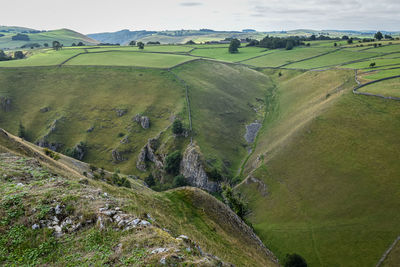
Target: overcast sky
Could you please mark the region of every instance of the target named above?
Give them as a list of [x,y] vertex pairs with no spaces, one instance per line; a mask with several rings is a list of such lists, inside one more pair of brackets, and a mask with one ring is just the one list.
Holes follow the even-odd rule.
[[66,0],[62,1],[46,0],[0,0],[0,7],[1,11],[0,25],[23,26],[42,30],[69,28],[86,34],[91,33],[128,29],[133,30],[163,30],[211,28],[217,30],[239,30],[250,28],[260,31],[286,30],[303,28],[320,30],[325,29],[376,30],[400,31],[400,0],[139,0]]

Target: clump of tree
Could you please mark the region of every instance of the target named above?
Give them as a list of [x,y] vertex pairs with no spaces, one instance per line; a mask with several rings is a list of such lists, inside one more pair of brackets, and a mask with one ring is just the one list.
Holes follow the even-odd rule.
[[0,49],[0,61],[4,61],[11,60],[11,57],[7,55],[6,55],[4,51]]
[[197,44],[192,40],[187,41],[185,44],[188,45],[192,45]]
[[142,42],[137,42],[137,45],[139,49],[144,49],[145,44]]
[[238,48],[239,48],[241,44],[239,40],[235,38],[230,41],[230,44],[228,49],[229,53],[237,53],[239,52]]
[[289,50],[296,46],[304,45],[303,39],[299,37],[289,37],[285,38],[269,36],[267,36],[261,40],[259,44],[260,48],[261,47],[272,49],[285,48],[289,47]]
[[12,40],[15,41],[30,41],[30,39],[28,35],[19,33],[17,34],[13,36],[12,35]]
[[84,46],[86,45],[82,42],[80,42],[76,45],[79,46]]
[[173,134],[178,135],[179,135],[183,134],[185,129],[184,129],[182,121],[178,119],[175,119],[172,126],[172,130]]
[[53,41],[52,44],[53,49],[57,51],[62,48],[62,44],[58,41]]
[[21,48],[31,48],[31,49],[35,48],[39,48],[41,45],[38,43],[28,43],[26,44],[21,46]]
[[179,187],[186,186],[187,184],[186,178],[182,175],[180,173],[179,175],[175,176],[173,180],[173,187]]
[[285,259],[284,260],[284,267],[306,267],[308,266],[304,258],[301,256],[295,253],[291,254],[287,254]]
[[245,216],[247,215],[249,211],[247,202],[245,201],[239,192],[235,192],[232,188],[232,187],[227,184],[226,184],[222,186],[222,196],[224,200],[224,201],[241,219],[245,220]]
[[129,42],[129,46],[136,46],[136,42],[137,41],[133,40]]
[[354,43],[353,42],[353,38],[349,38],[348,40],[347,38],[347,43],[350,44]]
[[246,45],[247,47],[252,46],[258,46],[260,43],[258,40],[249,38],[246,38],[246,41],[249,43]]
[[148,41],[147,44],[150,45],[160,45],[160,42],[158,41]]
[[386,34],[384,36],[385,39],[389,39],[391,40],[394,38],[390,35]]
[[23,59],[25,56],[23,52],[21,51],[15,51],[14,54],[14,59]]
[[179,152],[178,150],[171,153],[169,153],[165,159],[165,164],[164,168],[166,172],[175,176],[179,174],[180,167],[180,163],[182,158],[180,151]]
[[379,30],[376,34],[375,32],[374,38],[380,41],[383,37],[383,35]]

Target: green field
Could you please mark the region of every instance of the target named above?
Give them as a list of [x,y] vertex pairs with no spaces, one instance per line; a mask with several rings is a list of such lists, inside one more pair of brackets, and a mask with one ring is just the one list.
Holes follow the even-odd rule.
[[[342,65],[341,67],[344,68],[363,69],[373,70],[373,69],[378,68],[389,67],[392,65],[396,65],[400,64],[400,58],[373,58],[367,60],[349,64]],[[371,63],[375,63],[375,66],[372,68],[370,66]]]
[[50,66],[57,65],[77,54],[84,52],[84,49],[64,49],[57,51],[50,49],[46,49],[24,59],[17,60],[3,61],[0,62],[0,67],[22,67],[29,66],[27,67],[40,66]]
[[[388,96],[399,97],[400,99],[400,78],[394,78],[396,79],[392,79],[379,82],[368,85],[359,89],[359,92],[365,92],[379,95]],[[400,75],[400,71],[399,69],[399,74],[397,75]]]
[[365,51],[372,52],[390,53],[396,52],[400,52],[400,44],[395,44],[397,45],[385,45],[380,47],[374,48],[369,49]]
[[115,46],[103,47],[99,46],[95,47],[88,47],[88,52],[114,51],[116,50],[119,51],[135,51],[152,52],[181,53],[189,52],[192,48],[180,45],[145,45],[144,49],[140,50],[137,46]]
[[[281,259],[287,253],[298,253],[305,257],[310,266],[370,266],[375,265],[383,253],[400,233],[400,217],[397,211],[400,204],[399,178],[400,166],[397,161],[400,156],[400,144],[397,134],[400,130],[400,103],[366,96],[353,96],[349,86],[345,93],[309,123],[304,126],[274,154],[266,153],[264,157],[264,163],[251,175],[265,182],[268,194],[263,197],[254,184],[242,185],[241,189],[249,199],[253,213],[249,217],[257,233],[265,243]],[[280,114],[292,107],[280,105],[275,113],[277,125],[266,123],[266,129],[279,126]],[[269,143],[264,143],[263,148],[269,152]],[[285,94],[278,89],[278,99]]]
[[116,52],[93,53],[83,54],[67,62],[67,65],[98,65],[103,66],[107,65],[112,66],[133,66],[142,67],[165,68],[173,67],[173,66],[193,59],[192,57],[180,55],[160,54],[152,53],[130,52],[120,52],[114,51]]
[[344,50],[340,50],[335,52],[315,58],[296,63],[290,64],[284,67],[290,68],[311,69],[315,69],[325,67],[335,66],[343,64],[349,62],[369,58],[375,57],[379,55],[379,53],[367,52],[353,52]]
[[269,50],[264,49],[266,48],[250,47],[242,47],[244,48],[239,48],[239,53],[229,53],[228,48],[201,49],[196,49],[191,52],[191,56],[192,55],[204,57],[220,60],[232,62],[236,62],[248,59],[249,58],[255,57],[270,53],[273,51]]
[[362,78],[369,80],[376,80],[388,77],[400,75],[400,68],[395,68],[397,69],[380,70],[373,72],[361,73]]
[[244,64],[246,64],[258,67],[278,67],[282,65],[289,64],[289,63],[323,54],[332,51],[332,48],[308,48],[301,47],[290,50],[272,50],[272,53],[268,53],[267,55],[253,59],[243,61]]

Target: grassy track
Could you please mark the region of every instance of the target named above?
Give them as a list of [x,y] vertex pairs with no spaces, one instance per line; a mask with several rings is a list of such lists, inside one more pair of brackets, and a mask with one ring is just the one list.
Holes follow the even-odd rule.
[[169,68],[181,63],[194,59],[187,56],[180,55],[160,54],[151,53],[117,52],[106,52],[104,53],[90,53],[81,55],[69,61],[66,65],[96,65],[103,66],[107,65],[114,66],[136,66],[141,67],[164,68]]

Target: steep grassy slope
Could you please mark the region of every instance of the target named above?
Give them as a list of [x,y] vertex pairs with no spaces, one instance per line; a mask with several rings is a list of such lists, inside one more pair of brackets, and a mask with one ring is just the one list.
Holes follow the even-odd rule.
[[[0,228],[0,264],[48,264],[52,265],[81,264],[95,265],[116,264],[125,266],[149,264],[157,265],[165,258],[166,263],[199,264],[210,266],[221,264],[219,259],[203,254],[196,246],[219,257],[223,261],[242,266],[274,266],[273,257],[259,242],[250,229],[219,201],[204,192],[191,188],[183,188],[163,193],[157,193],[143,186],[139,181],[131,180],[131,188],[119,188],[100,181],[89,179],[73,171],[62,156],[62,163],[45,156],[42,149],[12,136],[0,130],[0,194],[0,214],[2,214]],[[40,224],[39,220],[52,222],[54,215],[63,222],[71,220],[73,225],[80,220],[81,224],[75,228],[69,224],[59,231],[44,226],[34,230],[31,225]],[[148,223],[126,230],[121,222],[117,225],[117,217],[106,212],[121,214],[127,221],[135,217]],[[174,238],[182,234],[187,235],[192,241]],[[156,251],[162,247],[169,250]],[[117,232],[116,228],[125,229]],[[109,223],[108,217],[112,218]]]
[[[398,209],[400,202],[400,179],[399,172],[400,145],[397,134],[400,130],[400,106],[398,102],[353,95],[349,88],[339,97],[327,105],[322,96],[341,83],[348,84],[346,73],[329,74],[335,78],[329,84],[320,79],[320,91],[296,95],[300,90],[303,78],[307,84],[312,79],[307,75],[324,75],[304,73],[280,83],[276,94],[278,105],[265,125],[265,129],[259,137],[257,151],[267,151],[265,156],[257,158],[265,163],[250,175],[259,179],[265,184],[263,195],[256,183],[244,183],[239,187],[249,199],[253,213],[249,217],[262,240],[281,258],[287,253],[298,253],[305,257],[310,266],[370,266],[376,264],[384,252],[400,233]],[[311,111],[309,122],[304,124],[290,139],[286,138],[281,147],[276,153],[268,154],[275,139],[271,133],[275,131],[285,133],[285,130],[278,130],[294,116],[293,128],[302,124],[297,122],[296,113],[307,115],[307,110]],[[290,101],[304,103],[299,105],[283,105],[292,95],[296,100]],[[324,106],[322,112],[313,110],[312,106],[318,107],[318,102]],[[257,159],[253,159],[248,164],[256,163]]]
[[[1,95],[12,99],[10,112],[2,112],[0,116],[0,122],[3,128],[17,134],[19,121],[25,126],[28,140],[37,141],[47,135],[48,142],[62,143],[61,151],[74,146],[81,141],[88,142],[88,153],[83,160],[111,170],[118,168],[126,172],[134,172],[137,154],[149,138],[153,137],[170,125],[172,117],[181,114],[184,108],[184,88],[173,75],[165,71],[124,68],[90,67],[65,67],[59,68],[6,69],[1,71],[0,76]],[[150,129],[144,129],[131,119],[138,113],[144,114],[150,118]],[[117,164],[112,159],[112,149],[119,151],[125,159]],[[127,113],[119,118],[117,110]],[[50,110],[43,113],[39,110],[46,107]],[[125,137],[128,142],[121,142]],[[92,132],[86,131],[93,127]],[[181,118],[186,118],[185,113]],[[52,125],[56,127],[51,130]]]
[[11,38],[17,33],[8,33],[4,36],[0,38],[0,49],[8,48],[9,49],[14,49],[22,46],[29,43],[37,43],[41,45],[48,43],[51,47],[52,41],[58,41],[66,46],[70,46],[72,43],[76,43],[82,42],[85,44],[97,44],[97,41],[77,32],[67,29],[59,29],[61,30],[56,30],[44,32],[36,33],[26,33],[30,39],[29,41],[15,41]]
[[267,76],[253,70],[240,66],[236,66],[204,61],[198,61],[184,65],[172,70],[175,73],[188,84],[192,113],[192,117],[194,136],[207,160],[210,164],[227,173],[234,176],[243,158],[247,155],[247,151],[251,146],[247,144],[244,137],[246,130],[245,126],[257,120],[261,122],[264,116],[265,102],[265,95],[272,85],[271,81]]

